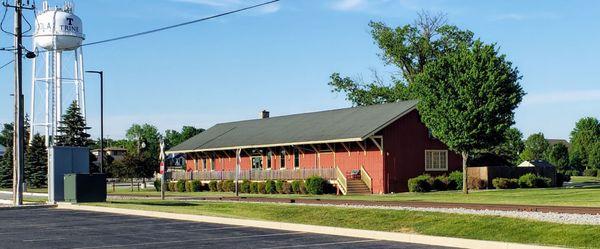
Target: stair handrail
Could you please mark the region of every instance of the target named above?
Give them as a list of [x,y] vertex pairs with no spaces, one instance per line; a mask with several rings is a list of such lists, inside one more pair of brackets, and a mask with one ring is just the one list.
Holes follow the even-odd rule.
[[365,169],[364,166],[361,165],[360,171],[361,179],[367,186],[371,192],[371,193],[373,192],[372,187],[372,179],[368,173]]
[[337,180],[338,185],[341,192],[345,195],[347,194],[347,180],[344,174],[340,169],[340,168],[336,166]]

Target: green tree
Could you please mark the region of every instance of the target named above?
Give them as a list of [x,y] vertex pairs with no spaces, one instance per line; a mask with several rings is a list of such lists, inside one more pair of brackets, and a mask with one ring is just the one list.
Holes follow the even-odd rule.
[[135,124],[127,130],[126,137],[136,146],[133,151],[130,150],[127,157],[123,160],[126,165],[134,169],[134,177],[146,179],[147,178],[152,177],[155,172],[158,171],[159,143],[162,137],[155,126],[147,124],[140,125]]
[[587,168],[592,168],[593,166],[588,162],[590,150],[591,150],[595,143],[600,142],[600,123],[598,119],[591,117],[581,118],[576,124],[575,127],[571,133],[570,141],[571,143],[571,165],[580,169],[584,167]]
[[596,142],[589,151],[588,162],[589,169],[590,168],[600,169],[600,142]]
[[14,125],[11,123],[7,124],[3,124],[3,128],[1,132],[0,130],[0,145],[4,145],[6,147],[12,147],[13,145],[13,135]]
[[6,150],[5,154],[0,158],[0,188],[12,188],[13,173],[13,164],[12,147],[7,147]]
[[546,160],[546,153],[550,146],[548,142],[542,133],[531,134],[526,140],[525,143],[525,148],[520,157],[522,161],[539,160]]
[[33,139],[27,150],[26,156],[25,173],[25,180],[30,187],[36,188],[40,188],[47,185],[47,150],[44,137],[36,133],[33,138]]
[[558,170],[562,172],[568,168],[569,164],[569,156],[568,147],[560,142],[549,147],[547,151],[546,159],[552,164],[556,166]]
[[415,84],[420,100],[417,106],[423,121],[435,137],[441,140],[452,150],[462,155],[463,161],[463,191],[468,194],[467,158],[475,152],[489,150],[502,143],[506,132],[514,123],[514,110],[522,100],[524,93],[519,83],[520,77],[517,69],[498,52],[495,45],[487,45],[480,41],[476,41],[472,46],[466,43],[459,45],[455,52],[449,52],[445,55],[425,65],[423,72],[415,77]]
[[414,23],[394,28],[388,26],[380,22],[373,22],[369,24],[374,42],[381,50],[380,56],[386,65],[391,65],[399,69],[400,78],[392,77],[392,84],[386,84],[375,74],[375,80],[371,83],[364,84],[347,77],[341,77],[339,73],[332,74],[329,84],[334,92],[340,92],[345,94],[347,100],[358,106],[392,102],[415,98],[413,86],[416,76],[422,72],[427,65],[441,57],[458,49],[460,44],[472,45],[474,41],[472,31],[462,30],[455,26],[448,25],[444,14],[433,15],[426,12],[420,12]]
[[518,165],[520,162],[520,158],[519,156],[524,149],[523,135],[516,127],[508,128],[504,134],[504,138],[502,143],[492,149],[492,152],[513,165]]
[[192,126],[183,126],[182,131],[180,132],[173,130],[166,130],[165,133],[165,141],[166,149],[168,149],[181,143],[205,131],[204,129],[200,128],[196,128]]
[[54,145],[59,146],[83,147],[87,147],[91,146],[93,142],[91,141],[90,136],[86,131],[92,128],[86,126],[86,122],[83,116],[77,103],[74,101],[69,107],[66,112],[62,117],[62,119],[58,128],[58,134],[55,139]]

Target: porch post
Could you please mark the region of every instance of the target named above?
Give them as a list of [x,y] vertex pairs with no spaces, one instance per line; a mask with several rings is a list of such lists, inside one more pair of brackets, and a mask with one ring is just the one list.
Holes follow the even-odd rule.
[[238,186],[240,166],[241,156],[241,149],[236,149],[236,159],[235,176],[235,190],[236,196],[239,196],[239,188]]

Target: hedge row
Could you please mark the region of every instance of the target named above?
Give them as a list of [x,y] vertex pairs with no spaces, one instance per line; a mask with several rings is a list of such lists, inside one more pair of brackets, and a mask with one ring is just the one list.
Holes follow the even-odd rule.
[[424,174],[408,180],[408,187],[410,192],[428,192],[434,190],[440,191],[451,190],[457,190],[462,188],[463,177],[462,176],[462,172],[458,171],[454,171],[447,176],[445,175],[433,177],[428,174]]
[[[327,193],[335,193],[334,187],[321,177],[313,176],[304,181],[300,180],[295,180],[291,182],[280,180],[268,180],[264,182],[252,182],[248,180],[244,180],[238,185],[240,193],[267,194],[308,194],[319,195]],[[207,184],[204,184],[197,180],[190,181],[180,180],[168,182],[167,190],[173,192],[199,192],[203,191],[218,192],[235,192],[235,184],[233,180],[215,181],[211,181]],[[160,191],[160,180],[155,180],[154,185],[156,191]]]
[[[500,178],[496,178],[492,180],[493,186],[497,189],[505,189],[528,188],[546,188],[552,186],[552,182],[550,178],[543,177],[530,173],[529,173],[522,176],[517,179]],[[561,174],[557,174],[557,186],[562,186],[562,183],[568,178]]]

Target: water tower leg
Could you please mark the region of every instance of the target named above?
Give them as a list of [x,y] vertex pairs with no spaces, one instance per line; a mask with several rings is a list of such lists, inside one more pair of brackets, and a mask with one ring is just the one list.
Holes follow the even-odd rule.
[[51,115],[51,109],[50,107],[52,102],[50,98],[54,97],[50,94],[51,90],[54,86],[52,83],[52,79],[50,79],[51,61],[51,52],[47,51],[45,54],[45,80],[44,80],[46,88],[45,95],[46,104],[45,107],[45,137],[46,147],[49,147],[50,143],[50,133],[53,127],[50,119]]
[[[55,53],[55,75],[54,82],[56,86],[56,105],[55,128],[56,130],[60,126],[60,122],[62,118],[62,53],[58,51],[56,52]],[[56,131],[54,135],[56,135],[57,131]]]
[[84,69],[83,50],[82,48],[78,48],[79,52],[75,54],[78,56],[77,65],[78,68],[79,66],[79,72],[80,76],[79,79],[81,94],[80,99],[81,97],[81,111],[84,118],[87,122],[86,100],[85,93],[85,78]]

